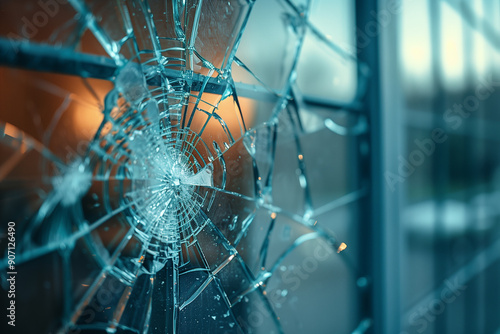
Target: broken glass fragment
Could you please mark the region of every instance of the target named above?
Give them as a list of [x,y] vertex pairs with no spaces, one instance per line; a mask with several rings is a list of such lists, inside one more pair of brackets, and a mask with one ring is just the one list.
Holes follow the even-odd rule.
[[[18,287],[18,327],[22,332],[83,333],[282,333],[331,331],[350,332],[360,324],[357,296],[361,293],[354,257],[348,253],[356,249],[357,203],[367,191],[348,167],[350,151],[367,129],[365,116],[310,103],[311,99],[335,97],[342,102],[353,102],[354,88],[340,98],[335,90],[340,80],[351,80],[346,87],[356,86],[355,60],[335,44],[319,16],[326,1],[264,1],[238,0],[136,1],[48,0],[35,3],[13,0],[2,2],[1,9],[13,14],[0,28],[1,100],[6,109],[0,114],[0,187],[3,236],[9,220],[16,223]],[[345,67],[334,80],[318,72],[319,61],[311,64],[311,48],[325,51],[319,57],[329,71]],[[6,240],[2,239],[1,279],[4,285],[8,259]],[[352,20],[344,1],[339,8]]]

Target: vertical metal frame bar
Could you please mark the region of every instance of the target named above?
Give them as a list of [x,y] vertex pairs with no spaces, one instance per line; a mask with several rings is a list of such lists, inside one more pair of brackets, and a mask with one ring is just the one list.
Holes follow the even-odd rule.
[[377,15],[388,8],[397,9],[398,1],[392,0],[356,0],[356,21],[357,51],[358,61],[368,64],[371,72],[366,94],[363,100],[363,110],[369,118],[370,132],[365,138],[369,143],[370,151],[362,163],[361,176],[370,182],[370,190],[361,224],[360,239],[365,247],[361,253],[366,255],[360,261],[371,277],[371,290],[365,300],[366,304],[364,312],[369,312],[373,320],[373,334],[400,333],[400,256],[401,246],[399,210],[399,200],[402,194],[400,187],[392,191],[386,184],[384,173],[389,170],[397,170],[398,162],[396,153],[402,151],[401,117],[402,105],[399,85],[397,85],[398,71],[395,61],[397,57],[397,15],[393,14],[389,25],[381,25]]

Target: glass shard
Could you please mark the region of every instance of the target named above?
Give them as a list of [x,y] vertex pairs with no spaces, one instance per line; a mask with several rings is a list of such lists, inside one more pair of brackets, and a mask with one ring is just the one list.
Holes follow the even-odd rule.
[[[21,332],[116,333],[276,333],[305,331],[305,323],[312,332],[335,326],[324,311],[302,317],[301,299],[311,306],[320,286],[326,287],[321,309],[340,304],[333,294],[341,290],[356,296],[356,273],[349,251],[356,248],[354,226],[357,200],[366,192],[346,166],[348,150],[367,129],[362,116],[309,105],[303,94],[314,91],[325,100],[336,84],[309,59],[312,48],[332,51],[332,42],[309,21],[313,1],[190,0],[186,1],[116,1],[70,0],[66,3],[50,0],[33,3],[6,0],[1,9],[24,16],[17,21],[8,19],[0,31],[1,100],[7,111],[0,114],[0,206],[2,214],[0,276],[5,283],[8,266],[6,235],[8,220],[16,223],[16,269],[18,273],[18,328]],[[339,313],[344,325],[337,328],[353,330],[359,322],[355,301]],[[339,77],[350,77],[350,87],[356,83],[354,62]],[[322,54],[323,65],[329,68],[330,53]],[[320,77],[313,85],[305,84],[310,76]],[[354,89],[343,87],[348,100]],[[324,142],[338,145],[329,151]],[[275,36],[266,40],[264,33]]]

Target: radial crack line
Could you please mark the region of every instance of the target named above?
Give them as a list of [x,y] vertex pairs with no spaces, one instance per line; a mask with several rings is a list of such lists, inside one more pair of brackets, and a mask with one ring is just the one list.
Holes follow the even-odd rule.
[[354,202],[360,199],[368,194],[367,187],[360,188],[362,189],[351,192],[336,199],[322,206],[315,210],[312,216],[314,218],[332,210]]
[[[19,254],[16,263],[19,265],[32,260],[39,257],[47,254],[61,247],[61,245],[68,244],[72,243],[78,239],[84,236],[117,214],[129,208],[134,203],[129,203],[128,205],[118,208],[102,217],[95,222],[91,224],[88,228],[82,229],[78,231],[74,234],[69,237],[59,241],[51,243],[45,246],[26,252],[28,254]],[[0,266],[0,269],[5,269],[7,266],[7,261],[6,258]]]
[[[87,291],[86,295],[82,297],[81,301],[78,306],[75,310],[71,318],[72,319],[68,326],[76,325],[76,320],[82,312],[84,307],[89,303],[91,298],[93,297],[104,280],[107,273],[110,273],[114,265],[118,259],[121,252],[126,246],[129,242],[130,238],[135,232],[135,228],[131,226],[128,232],[122,239],[120,243],[113,253],[109,261],[97,277],[98,277]],[[140,254],[139,258],[142,259],[145,253],[147,248],[146,244],[152,239],[153,235],[149,233],[149,232],[156,227],[160,220],[160,217],[158,217],[153,223],[148,225],[148,227],[145,232],[149,237],[149,241],[144,244]],[[139,269],[139,266],[133,274],[136,276]],[[104,279],[100,280],[102,276]],[[128,303],[128,297],[127,300]]]
[[321,233],[316,232],[312,232],[298,237],[290,247],[280,255],[280,256],[275,262],[271,269],[271,270],[267,272],[272,275],[286,257],[295,249],[307,241],[322,237]]
[[193,302],[206,288],[214,279],[214,275],[210,275],[198,289],[191,295],[189,299],[188,299],[179,307],[179,311],[181,311],[187,306]]

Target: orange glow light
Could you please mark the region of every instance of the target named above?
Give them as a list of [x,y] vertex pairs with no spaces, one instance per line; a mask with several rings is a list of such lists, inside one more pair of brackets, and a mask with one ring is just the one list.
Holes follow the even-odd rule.
[[343,241],[338,248],[337,251],[337,253],[339,253],[346,249],[347,247],[347,246]]

